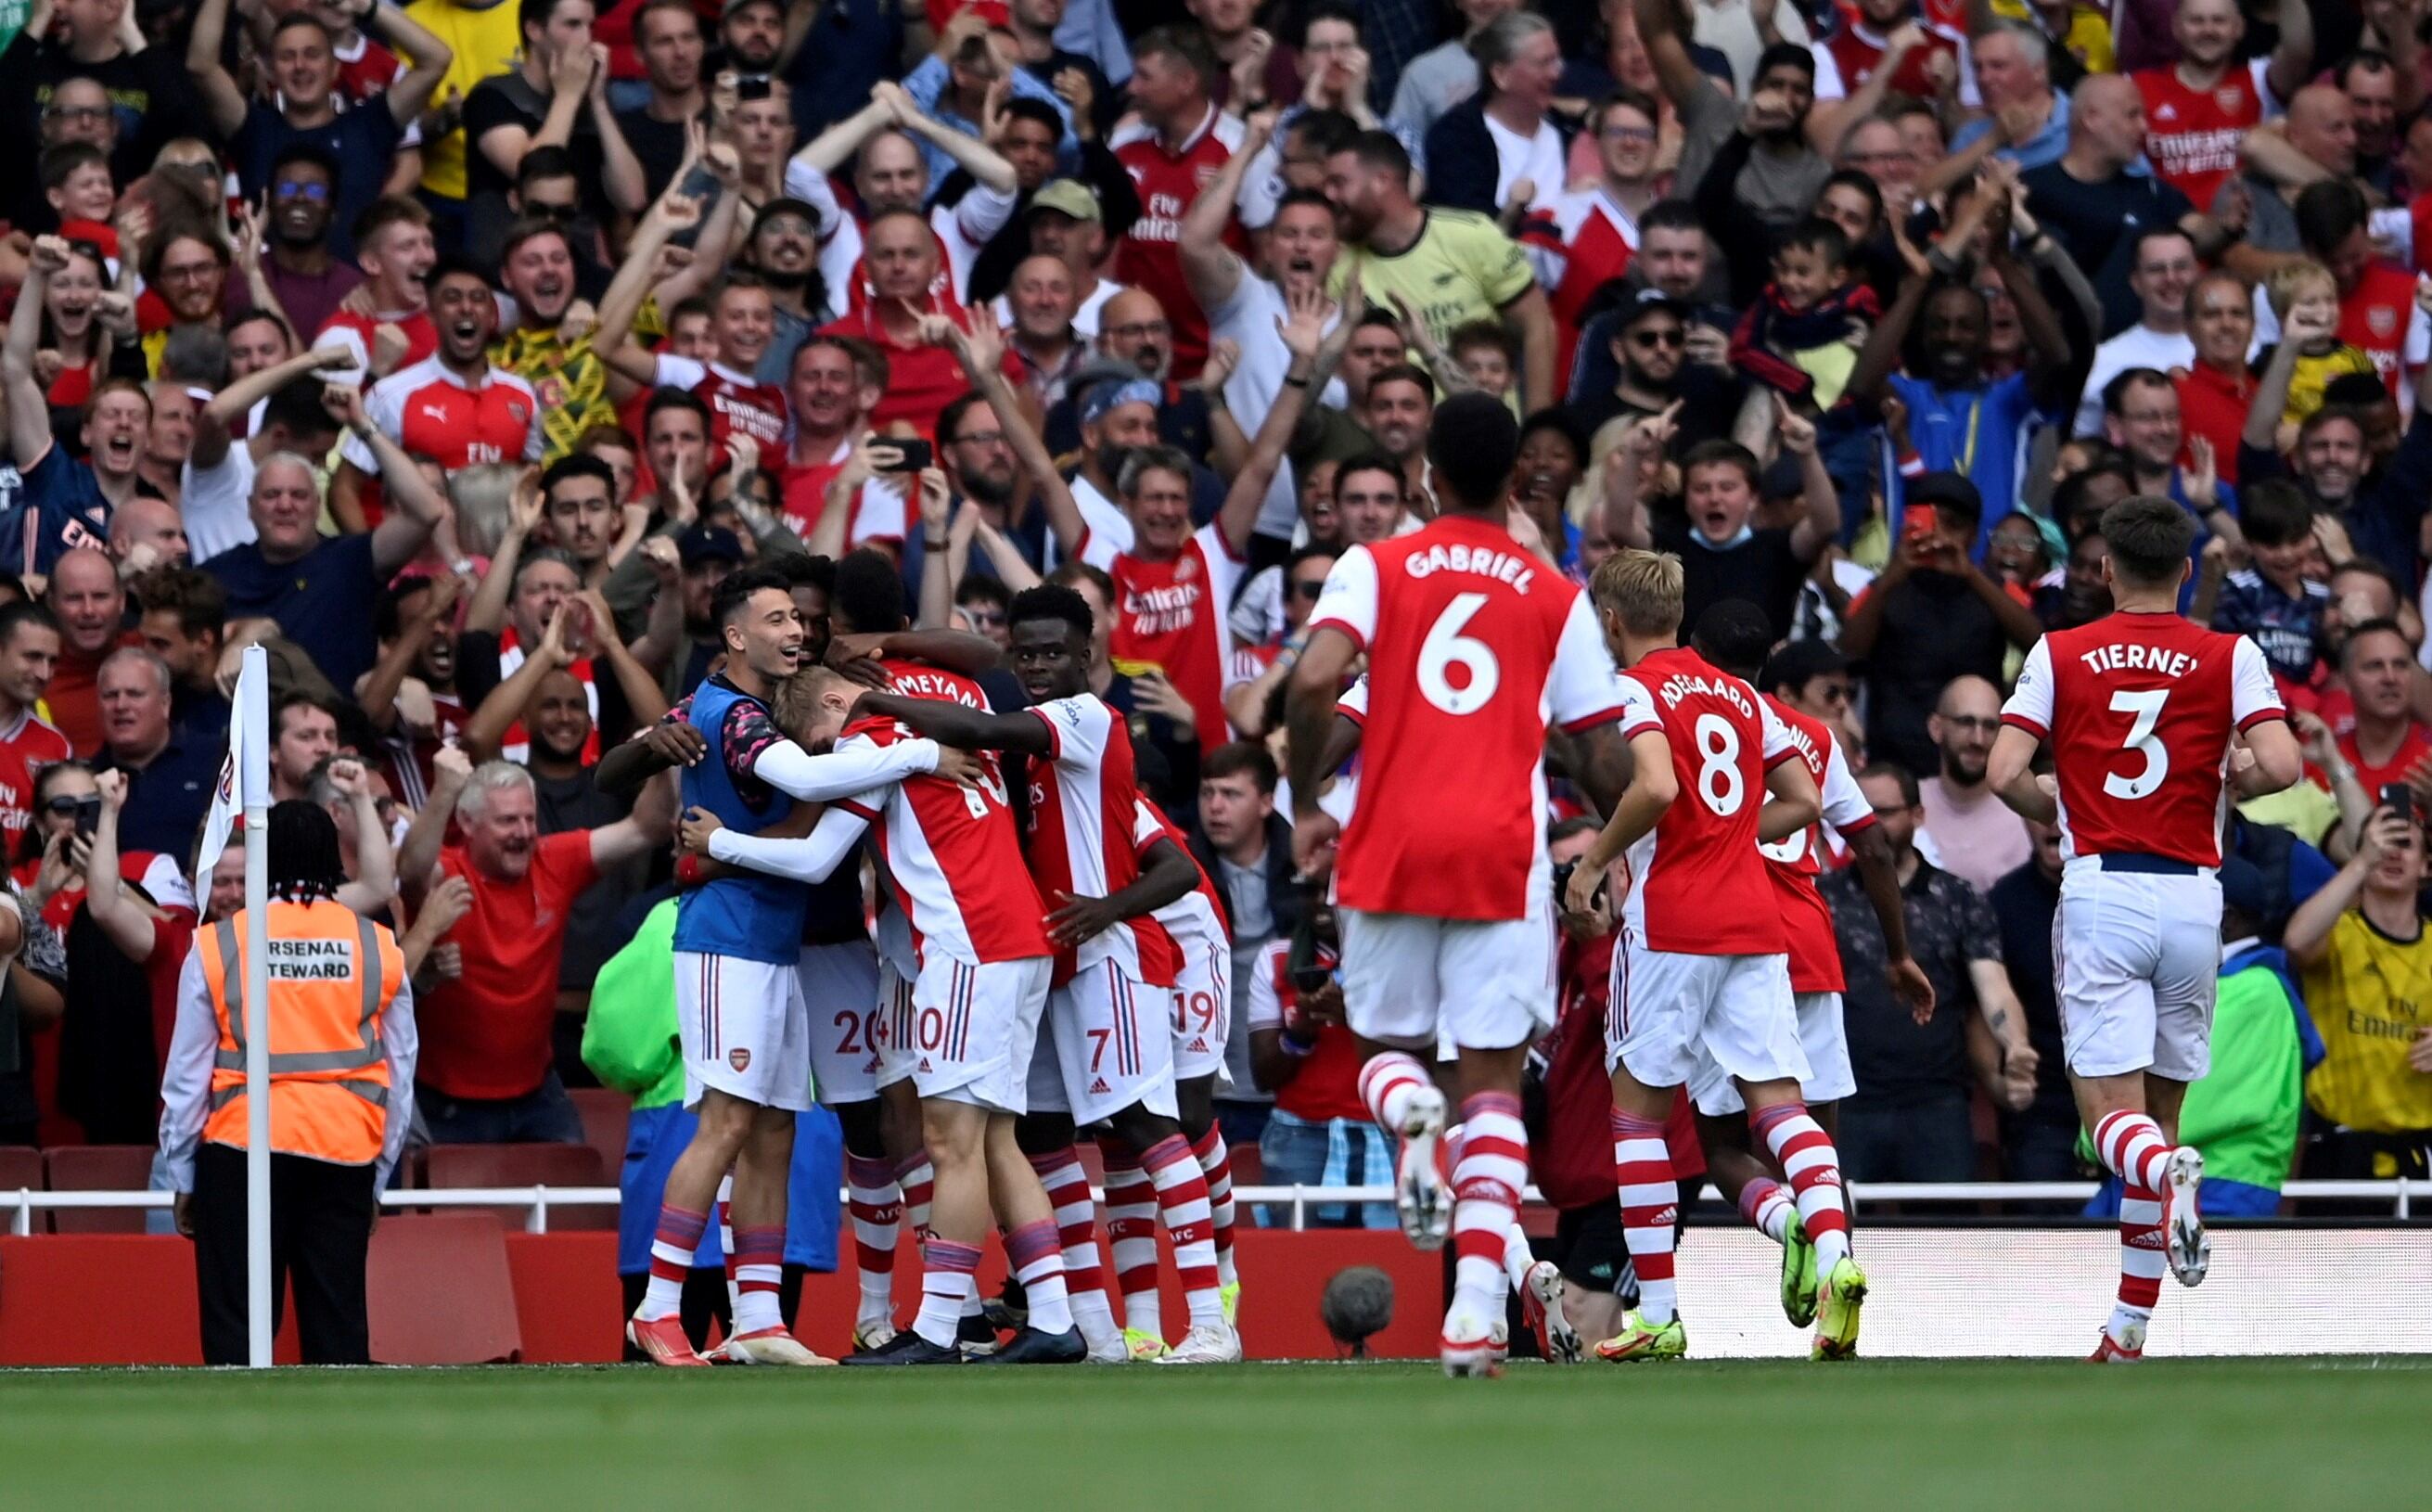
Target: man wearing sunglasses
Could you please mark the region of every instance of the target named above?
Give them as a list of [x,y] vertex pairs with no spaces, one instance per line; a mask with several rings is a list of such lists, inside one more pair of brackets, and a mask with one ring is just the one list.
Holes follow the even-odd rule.
[[335,314],[346,294],[363,282],[363,274],[350,259],[332,256],[330,236],[339,174],[338,161],[320,144],[299,140],[280,150],[270,172],[267,218],[262,228],[268,246],[262,264],[263,277],[296,331],[316,331]]
[[1577,394],[1567,408],[1585,434],[1595,435],[1599,428],[1617,417],[1634,418],[1659,414],[1677,401],[1682,406],[1676,419],[1680,449],[1714,439],[1729,439],[1746,385],[1730,372],[1689,360],[1688,346],[1692,308],[1651,287],[1623,310],[1608,347],[1619,369],[1618,380],[1609,391]]

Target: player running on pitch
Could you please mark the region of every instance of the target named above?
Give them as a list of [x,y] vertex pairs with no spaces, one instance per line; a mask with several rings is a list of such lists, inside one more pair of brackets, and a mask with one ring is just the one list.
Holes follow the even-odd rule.
[[[1506,525],[1518,428],[1506,405],[1479,394],[1460,394],[1438,407],[1426,447],[1440,513],[1419,532],[1347,551],[1326,580],[1288,694],[1295,859],[1304,874],[1325,867],[1340,826],[1317,807],[1339,699],[1354,657],[1368,654],[1370,697],[1360,797],[1335,860],[1347,1022],[1369,1054],[1360,1081],[1377,1123],[1403,1140],[1395,1187],[1405,1232],[1423,1249],[1456,1242],[1455,1291],[1439,1339],[1448,1374],[1492,1374],[1507,1341],[1505,1242],[1528,1173],[1519,1089],[1527,1046],[1553,1022],[1554,901],[1545,835],[1544,744],[1549,723],[1581,734],[1592,798],[1609,804],[1618,790],[1620,691],[1584,595],[1512,537]],[[1463,1137],[1453,1171],[1454,1205],[1446,1214],[1434,1162],[1448,1109],[1419,1053],[1432,1057],[1441,1030],[1457,1048]]]
[[1615,1163],[1626,1243],[1641,1284],[1641,1305],[1596,1351],[1607,1360],[1675,1358],[1686,1352],[1686,1332],[1677,1314],[1673,1250],[1679,1193],[1663,1129],[1674,1090],[1710,1062],[1736,1083],[1750,1124],[1787,1175],[1819,1275],[1814,1357],[1845,1358],[1855,1351],[1866,1279],[1850,1253],[1834,1147],[1800,1100],[1811,1069],[1800,1042],[1781,912],[1758,842],[1782,841],[1819,818],[1820,795],[1787,730],[1746,683],[1718,671],[1701,652],[1678,647],[1684,571],[1678,557],[1627,549],[1599,566],[1592,586],[1629,705],[1621,725],[1634,760],[1630,787],[1568,883],[1569,907],[1589,909],[1612,863],[1627,854],[1630,876],[1613,967],[1607,1057],[1613,1082]]
[[[2114,503],[2102,518],[2114,613],[2088,625],[2049,634],[2029,652],[1988,762],[1988,781],[2014,811],[2061,827],[2064,871],[2054,934],[2054,978],[2067,1061],[2079,1109],[2103,1166],[2122,1179],[2119,1299],[2092,1359],[2139,1360],[2165,1261],[2184,1286],[2202,1283],[2210,1252],[2198,1208],[2203,1159],[2193,1147],[2172,1147],[2187,1086],[2205,1075],[2220,952],[2221,831],[2230,773],[2245,796],[2281,790],[2300,778],[2303,759],[2263,656],[2252,639],[2200,628],[2177,612],[2196,526],[2179,503],[2148,495]],[[2030,767],[2047,741],[2054,758],[2049,787]]]

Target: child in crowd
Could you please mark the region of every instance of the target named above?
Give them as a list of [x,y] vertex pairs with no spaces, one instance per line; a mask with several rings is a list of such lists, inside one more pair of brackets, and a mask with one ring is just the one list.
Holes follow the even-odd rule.
[[2330,593],[2327,586],[2305,576],[2306,562],[2314,548],[2313,517],[2309,503],[2294,483],[2270,478],[2241,491],[2240,523],[2251,556],[2251,566],[2229,573],[2221,587],[2212,620],[2214,630],[2252,637],[2278,679],[2302,687],[2312,679],[2316,658],[2317,632]]
[[[2372,357],[2360,348],[2339,341],[2335,334],[2326,334],[2302,346],[2279,425],[2278,443],[2284,452],[2295,446],[2298,428],[2325,402],[2325,386],[2341,374],[2374,374]],[[2293,317],[2302,313],[2318,317],[2320,331],[2334,331],[2339,318],[2339,287],[2330,270],[2319,262],[2302,258],[2276,267],[2265,282],[2268,297],[2285,331]]]
[[1810,217],[1784,233],[1772,258],[1773,280],[1741,321],[1731,342],[1732,365],[1793,399],[1811,394],[1817,411],[1828,412],[1840,401],[1859,351],[1881,311],[1872,290],[1851,278],[1847,234],[1832,221]]

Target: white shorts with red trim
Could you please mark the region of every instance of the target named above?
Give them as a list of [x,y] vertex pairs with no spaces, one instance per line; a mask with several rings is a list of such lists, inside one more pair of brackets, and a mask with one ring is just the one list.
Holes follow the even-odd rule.
[[1549,889],[1532,889],[1528,914],[1517,921],[1466,921],[1341,909],[1342,967],[1347,1023],[1356,1034],[1384,1044],[1416,1051],[1448,1040],[1453,1046],[1502,1050],[1529,1043],[1553,1024],[1556,1012],[1554,925]]
[[[1811,1070],[1800,1084],[1802,1100],[1811,1105],[1832,1103],[1854,1094],[1854,1077],[1846,1035],[1842,996],[1837,993],[1795,993],[1799,1038]],[[1701,1056],[1698,1068],[1690,1080],[1690,1094],[1698,1111],[1715,1117],[1746,1111],[1736,1085],[1710,1056]]]
[[1045,1007],[1052,962],[1048,957],[973,964],[938,952],[925,962],[913,990],[909,1075],[920,1096],[973,1104],[996,1112],[1019,1114],[1026,1112],[1028,1069]]
[[809,1016],[810,1053],[818,1101],[830,1108],[873,1099],[877,1094],[884,1055],[879,1044],[885,1019],[879,995],[878,960],[874,950],[867,942],[803,946],[796,971]]
[[1110,957],[1076,971],[1069,981],[1050,991],[1045,1023],[1039,1035],[1028,1079],[1031,1111],[1068,1111],[1076,1125],[1094,1124],[1136,1104],[1170,1118],[1177,1115],[1170,1014],[1171,990],[1151,986],[1123,972]]
[[1801,1045],[1785,955],[1705,956],[1652,950],[1626,925],[1613,962],[1606,1049],[1607,1069],[1624,1065],[1641,1085],[1660,1090],[1690,1083],[1708,1061],[1723,1078],[1750,1082],[1809,1080],[1811,1068]]
[[1213,1076],[1219,1092],[1231,1086],[1224,1066],[1231,1024],[1230,949],[1220,943],[1195,943],[1185,948],[1183,965],[1172,993],[1173,1070],[1177,1083]]
[[2182,1082],[2201,1080],[2210,1068],[2209,1036],[2220,962],[2221,886],[2211,873],[2185,875],[2102,871],[2099,858],[2078,858],[2066,865],[2052,932],[2054,984],[2068,1070],[2079,1077],[2103,1077],[2143,1071]]
[[878,957],[876,996],[878,1018],[875,1034],[881,1064],[874,1084],[881,1089],[911,1077],[915,1063],[916,1012],[914,1006],[915,979],[902,974],[891,956],[883,953]]
[[796,965],[678,950],[673,957],[679,1046],[685,1076],[684,1107],[697,1107],[705,1089],[712,1088],[759,1106],[801,1112],[814,1106],[809,1016]]

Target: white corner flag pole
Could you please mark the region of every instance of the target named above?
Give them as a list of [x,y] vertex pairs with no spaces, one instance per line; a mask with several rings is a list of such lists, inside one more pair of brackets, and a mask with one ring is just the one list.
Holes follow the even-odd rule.
[[272,1366],[273,1328],[270,1193],[271,1120],[267,1005],[267,819],[269,807],[268,676],[264,648],[254,644],[244,653],[231,729],[230,762],[236,767],[243,796],[246,938],[243,943],[247,1147],[246,1162],[248,1368],[259,1369]]

